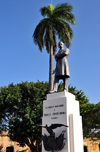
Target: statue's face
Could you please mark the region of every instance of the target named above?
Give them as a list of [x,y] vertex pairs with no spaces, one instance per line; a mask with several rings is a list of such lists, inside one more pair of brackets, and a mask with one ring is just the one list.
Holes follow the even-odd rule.
[[60,47],[58,48],[63,48],[64,45],[63,42],[59,42],[58,46]]

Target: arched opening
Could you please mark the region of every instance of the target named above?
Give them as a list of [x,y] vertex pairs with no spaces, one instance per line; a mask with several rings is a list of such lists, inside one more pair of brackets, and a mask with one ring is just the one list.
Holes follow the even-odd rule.
[[84,152],[88,152],[87,146],[84,146]]
[[100,150],[100,142],[99,144],[99,152]]
[[10,147],[6,147],[6,152],[14,152],[14,147],[12,146],[8,146]]

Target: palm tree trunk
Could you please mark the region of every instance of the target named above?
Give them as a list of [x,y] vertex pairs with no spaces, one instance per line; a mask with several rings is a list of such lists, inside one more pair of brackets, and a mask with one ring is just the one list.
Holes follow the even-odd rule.
[[49,91],[52,91],[53,89],[53,77],[52,73],[53,69],[53,46],[51,46],[50,49],[50,53],[49,66]]

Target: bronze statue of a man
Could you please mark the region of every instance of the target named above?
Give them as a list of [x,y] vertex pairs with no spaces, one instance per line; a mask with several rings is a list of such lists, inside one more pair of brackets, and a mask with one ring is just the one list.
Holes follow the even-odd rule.
[[69,49],[68,48],[66,49],[63,48],[64,46],[63,42],[59,42],[58,45],[59,49],[60,48],[58,52],[55,56],[56,64],[56,69],[54,70],[55,74],[54,84],[54,88],[53,91],[52,91],[49,93],[57,92],[58,88],[58,85],[59,79],[63,79],[63,90],[69,91],[68,90],[68,79],[70,76],[69,68],[67,58],[69,54]]

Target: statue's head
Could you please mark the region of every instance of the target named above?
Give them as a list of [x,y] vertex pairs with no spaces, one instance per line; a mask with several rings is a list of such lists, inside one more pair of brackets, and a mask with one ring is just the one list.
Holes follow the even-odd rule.
[[63,42],[59,42],[58,45],[59,48],[63,48],[64,47],[64,43]]

